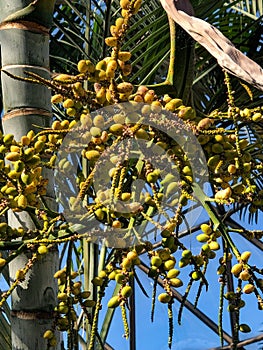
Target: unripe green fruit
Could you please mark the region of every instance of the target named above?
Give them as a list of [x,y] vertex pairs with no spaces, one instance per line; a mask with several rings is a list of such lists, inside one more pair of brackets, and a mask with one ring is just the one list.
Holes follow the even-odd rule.
[[165,248],[163,249],[159,249],[157,252],[160,258],[164,261],[168,259],[169,259],[171,252],[169,248]]
[[121,284],[125,281],[126,277],[126,276],[121,273],[117,273],[115,276],[115,279],[118,284]]
[[182,257],[189,259],[192,257],[192,252],[189,250],[183,250],[182,253]]
[[162,259],[158,256],[153,256],[151,259],[151,264],[152,266],[159,267],[162,263]]
[[103,279],[97,276],[92,279],[92,283],[96,286],[102,286],[103,282]]
[[121,301],[119,297],[120,296],[113,296],[108,302],[108,308],[115,308],[119,306],[120,305],[120,301]]
[[167,187],[165,192],[166,196],[169,196],[175,194],[178,190],[178,183],[176,182],[170,182]]
[[94,307],[96,304],[97,303],[93,300],[85,300],[83,303],[84,306],[87,307]]
[[6,145],[10,145],[12,142],[14,138],[14,135],[12,134],[6,134],[5,136],[4,134],[3,143]]
[[199,280],[200,279],[202,275],[200,271],[193,271],[191,275],[191,277],[195,280]]
[[248,333],[251,332],[251,328],[246,324],[240,324],[239,326],[239,330],[244,333]]
[[112,125],[111,125],[109,129],[110,132],[114,135],[118,136],[122,135],[124,129],[124,125],[117,123]]
[[188,265],[190,261],[189,259],[185,258],[181,258],[179,262],[179,267],[182,268]]
[[206,234],[200,234],[198,235],[197,235],[196,239],[198,240],[196,241],[203,242],[207,242],[208,241],[210,237]]
[[160,295],[159,293],[158,300],[162,303],[169,303],[171,300],[171,296],[169,294],[165,293],[161,293]]
[[154,266],[152,266],[149,270],[148,275],[149,277],[153,277],[152,278],[157,276],[158,274],[158,267]]
[[62,292],[60,293],[59,293],[57,297],[58,299],[58,300],[62,301],[66,301],[68,297],[68,295],[66,293]]
[[122,296],[127,298],[131,296],[133,291],[131,287],[129,286],[124,286],[121,291]]

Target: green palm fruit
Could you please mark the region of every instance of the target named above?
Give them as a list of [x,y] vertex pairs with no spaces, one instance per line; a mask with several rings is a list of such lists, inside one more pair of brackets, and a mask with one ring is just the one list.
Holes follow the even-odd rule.
[[251,332],[251,328],[246,324],[240,324],[239,326],[239,330],[244,333],[248,333]]
[[161,258],[158,256],[153,256],[151,259],[151,265],[157,267],[159,267],[162,263],[163,262]]
[[209,235],[208,235],[204,233],[202,234],[200,234],[196,236],[197,241],[202,242],[206,242],[210,239]]
[[126,278],[126,276],[121,273],[117,273],[115,276],[115,280],[118,284],[122,284],[125,280]]
[[122,135],[124,129],[124,125],[117,123],[112,125],[111,125],[109,129],[109,133],[110,132],[114,135],[118,136]]
[[102,286],[103,282],[103,279],[97,276],[92,279],[92,283],[96,286]]
[[170,257],[171,252],[169,248],[163,248],[165,249],[161,249],[157,250],[157,252],[160,258],[164,261],[169,259]]

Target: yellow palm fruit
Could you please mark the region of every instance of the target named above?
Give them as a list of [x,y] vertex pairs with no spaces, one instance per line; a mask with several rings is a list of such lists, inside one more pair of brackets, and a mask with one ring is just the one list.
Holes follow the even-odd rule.
[[95,127],[102,128],[104,127],[105,121],[104,117],[101,115],[96,115],[93,120],[93,123]]
[[209,129],[212,124],[213,124],[213,120],[209,118],[205,118],[200,121],[199,122],[197,126],[197,129],[200,130],[205,130]]
[[99,102],[97,103],[103,104],[106,100],[106,91],[105,87],[101,87],[97,92],[96,95],[96,100]]
[[78,63],[77,68],[80,73],[84,73],[88,72],[88,65],[86,61],[87,60],[80,60]]
[[57,103],[61,103],[63,100],[63,96],[60,94],[56,94],[51,97],[51,102],[55,104]]
[[71,82],[72,80],[72,76],[67,74],[61,74],[57,75],[54,79],[54,80],[64,82]]
[[86,60],[87,70],[87,72],[92,73],[96,72],[95,71],[95,66],[90,60]]
[[127,82],[121,82],[123,83],[119,83],[117,86],[117,91],[120,93],[131,93],[133,90],[133,85],[131,83]]
[[169,303],[171,300],[171,296],[169,294],[165,293],[161,293],[160,295],[159,293],[158,300],[162,303]]
[[120,0],[120,7],[125,10],[128,10],[130,6],[130,0]]
[[30,139],[26,136],[22,136],[21,139],[21,144],[24,146],[26,146],[30,144]]
[[113,296],[108,302],[108,308],[115,308],[120,305],[120,301],[121,301],[119,297],[120,296]]
[[105,71],[107,67],[107,63],[104,59],[100,61],[96,64],[96,67],[95,65],[96,70],[103,70]]
[[63,103],[63,107],[66,108],[70,108],[74,106],[74,101],[71,99],[66,99]]
[[243,288],[243,293],[248,294],[250,294],[254,291],[255,287],[253,284],[246,284]]
[[231,269],[231,273],[235,275],[236,276],[238,276],[242,270],[243,269],[243,265],[240,263],[236,263],[238,264],[233,265]]
[[127,51],[119,51],[118,55],[118,59],[121,61],[125,62],[129,60],[130,60],[131,56],[131,53]]
[[66,114],[72,117],[74,117],[75,116],[77,112],[75,108],[71,107],[66,109]]
[[142,0],[137,0],[136,2],[135,0],[133,14],[139,13],[138,12],[141,6],[142,2]]
[[250,251],[246,251],[242,253],[240,259],[241,257],[241,260],[245,263],[247,263],[251,255],[251,252]]
[[122,27],[125,22],[124,18],[120,17],[116,19],[115,24],[117,31],[119,31]]
[[48,330],[44,332],[46,333],[43,334],[43,338],[46,339],[50,340],[51,339],[54,337],[54,332],[52,330]]
[[132,286],[127,286],[129,285],[125,286],[124,286],[121,291],[122,296],[126,298],[127,298],[131,296],[133,291],[131,287]]
[[117,46],[117,38],[115,37],[108,37],[104,39],[106,40],[105,41],[106,45],[110,46],[111,47]]
[[18,161],[20,158],[20,154],[16,152],[9,152],[5,157],[5,159],[13,162],[14,161]]
[[95,161],[99,159],[100,155],[100,153],[96,150],[89,150],[91,151],[86,151],[85,156],[88,160],[93,161]]
[[0,258],[0,267],[1,269],[4,265],[5,267],[6,261],[4,258]]
[[222,200],[226,200],[230,198],[232,193],[232,191],[230,187],[227,187],[226,189],[218,191],[215,195],[215,199]]
[[28,203],[27,199],[25,195],[22,194],[18,196],[17,199],[17,204],[20,209],[25,209],[27,207]]
[[152,103],[155,97],[155,94],[154,90],[148,90],[144,96],[144,99],[145,103],[150,103],[148,104]]

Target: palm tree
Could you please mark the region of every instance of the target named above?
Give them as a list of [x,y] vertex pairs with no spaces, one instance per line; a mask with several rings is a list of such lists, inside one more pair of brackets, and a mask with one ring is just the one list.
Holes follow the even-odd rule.
[[[176,28],[169,22],[158,1],[153,1],[143,5],[142,9],[132,20],[123,49],[131,52],[133,57],[133,73],[129,80],[135,84],[142,84],[153,85],[158,94],[168,92],[182,98],[186,102],[194,103],[197,110],[204,115],[216,109],[222,109],[227,106],[224,89],[224,76],[221,69],[212,55],[200,45],[194,43],[190,36],[185,33],[177,24]],[[100,39],[107,37],[110,25],[118,16],[118,1],[114,1],[105,3],[92,1],[84,4],[80,2],[73,3],[66,1],[57,7],[56,24],[60,31],[55,30],[55,39],[52,43],[54,50],[50,52],[54,59],[54,71],[66,71],[76,73],[76,66],[72,66],[72,47],[77,61],[80,57],[93,59],[95,62],[102,58],[107,49]],[[214,25],[234,43],[236,47],[260,64],[262,55],[261,34],[260,36],[262,9],[261,3],[256,1],[220,1],[216,3],[210,3],[203,1],[192,1],[195,15]],[[231,78],[237,104],[242,107],[251,107],[259,105],[261,94],[258,90],[242,86],[237,78]],[[186,304],[188,308],[213,330],[218,333],[217,325],[205,315],[197,312],[192,304]],[[249,218],[250,223],[258,218],[251,213],[247,215],[248,206],[236,206],[232,213],[239,212],[242,218]],[[173,61],[169,60],[170,40],[170,34],[173,35],[171,45],[175,42],[175,57]],[[71,53],[63,55],[59,60],[60,39],[63,44],[63,49]],[[60,21],[63,17],[63,10],[67,15],[67,25],[66,29]],[[231,313],[232,331],[234,335],[235,316]],[[256,238],[253,242],[258,248],[262,249],[260,242]],[[231,336],[225,333],[224,338],[227,342],[231,342]],[[134,340],[131,336],[131,349],[135,349]],[[229,221],[233,228],[237,229],[236,223]],[[168,64],[172,69],[167,77]],[[248,94],[253,94],[253,100],[248,98]],[[177,295],[178,300],[182,300],[182,296]],[[74,23],[69,19],[75,17]],[[183,233],[188,236],[189,231]],[[71,56],[70,60],[64,59]],[[76,25],[79,29],[76,33]],[[163,82],[169,81],[168,85]],[[252,338],[251,342],[257,340]],[[261,181],[259,176],[257,181]],[[145,266],[144,271],[148,271]]]
[[[14,2],[2,2],[0,6],[1,10],[1,30],[0,34],[2,70],[6,72],[1,75],[3,102],[3,113],[2,124],[5,134],[12,134],[17,142],[23,142],[21,138],[27,135],[33,137],[32,130],[37,131],[41,128],[51,126],[52,117],[50,99],[50,91],[42,86],[38,86],[26,81],[20,82],[16,81],[6,74],[9,73],[20,76],[25,76],[25,71],[30,70],[49,80],[49,28],[52,23],[54,1],[35,1],[31,3],[27,1],[18,1]],[[20,244],[20,248],[25,252],[18,256],[10,263],[9,276],[9,283],[15,283],[18,279],[17,271],[23,271],[28,264],[28,259],[31,259],[32,267],[23,282],[23,277],[20,284],[12,295],[12,300],[10,320],[12,335],[12,345],[8,341],[8,345],[3,343],[4,349],[45,349],[46,341],[43,337],[44,331],[52,326],[53,320],[53,312],[56,302],[57,286],[52,276],[58,267],[58,255],[55,249],[49,256],[34,263],[34,255]],[[10,210],[8,214],[8,224],[14,228],[24,228],[24,230],[35,230],[36,217],[34,213],[14,212]],[[45,176],[50,180],[47,194],[47,200],[50,206],[55,208],[52,174],[49,170]],[[6,322],[3,317],[2,322]]]

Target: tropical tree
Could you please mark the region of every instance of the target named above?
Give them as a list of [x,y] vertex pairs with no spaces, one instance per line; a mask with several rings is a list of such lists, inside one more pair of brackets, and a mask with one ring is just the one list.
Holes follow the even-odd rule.
[[[34,156],[41,158],[43,167],[54,168],[55,154],[61,144],[56,165],[59,173],[56,177],[57,195],[64,210],[64,217],[47,203],[41,194],[35,198],[36,202],[21,206],[18,201],[21,195],[28,199],[19,186],[25,171],[17,171],[13,179],[9,168],[5,169],[4,186],[9,178],[8,188],[13,187],[14,194],[3,191],[5,201],[7,194],[13,210],[31,213],[31,207],[38,206],[37,198],[43,203],[38,213],[34,240],[28,231],[24,237],[38,256],[50,257],[53,247],[60,243],[61,267],[55,274],[59,284],[58,304],[55,310],[53,324],[46,327],[47,346],[55,344],[54,330],[58,329],[68,333],[68,348],[77,348],[79,342],[90,349],[104,347],[115,310],[120,306],[126,338],[130,335],[130,348],[135,350],[135,291],[138,286],[147,295],[145,287],[140,280],[140,270],[153,280],[152,319],[154,314],[157,284],[165,290],[158,296],[159,301],[168,305],[169,337],[168,344],[172,345],[173,325],[173,304],[176,299],[180,303],[178,320],[180,324],[184,306],[200,318],[226,342],[235,348],[239,343],[239,332],[249,332],[249,325],[240,322],[240,315],[246,294],[254,293],[261,309],[262,281],[260,277],[261,270],[249,264],[250,248],[242,252],[233,236],[237,233],[261,249],[261,231],[250,229],[246,222],[257,222],[262,208],[261,108],[259,91],[222,72],[222,67],[259,88],[261,70],[250,61],[251,69],[237,72],[233,61],[222,62],[212,45],[209,53],[173,22],[172,18],[191,34],[188,25],[194,18],[184,17],[185,23],[180,22],[180,14],[195,15],[213,24],[230,38],[243,51],[256,61],[262,53],[259,16],[263,12],[260,2],[224,1],[210,5],[203,1],[177,2],[177,9],[168,1],[162,1],[171,17],[167,20],[167,15],[157,1],[141,5],[141,1],[71,2],[65,0],[56,6],[54,14],[55,27],[51,41],[51,65],[54,75],[51,81],[32,68],[24,78],[24,71],[14,72],[4,69],[10,81],[44,89],[43,85],[53,90],[55,94],[52,98],[57,119],[50,128],[41,122],[33,123],[45,129],[32,136],[30,146],[34,145]],[[130,140],[121,154],[118,150],[127,135],[154,143],[168,152],[176,164],[158,164],[147,150],[148,159],[129,160]],[[210,275],[207,271],[212,265],[220,276],[219,322],[214,322],[197,308],[202,289],[209,287]],[[21,156],[29,146],[12,142],[4,145],[3,156],[13,163],[26,160]],[[207,212],[194,223],[189,222],[189,214],[198,202]],[[129,119],[129,104],[118,110],[116,103],[129,101],[146,103],[139,111],[133,102],[133,119]],[[223,312],[227,302],[230,316],[231,335],[223,329]],[[99,222],[105,225],[100,245],[93,243],[96,232],[92,230]],[[209,190],[205,194],[200,186],[206,180],[201,175],[201,168],[208,168]],[[122,202],[116,209],[111,203],[115,195],[120,202],[127,200],[129,211],[123,212]],[[110,186],[107,192],[103,186],[105,169],[110,171]],[[187,239],[193,232],[201,245],[191,248]],[[108,301],[108,308],[100,331],[98,317],[107,306],[104,300]],[[103,296],[111,291],[112,279],[117,282],[111,298]],[[37,1],[23,9],[22,18],[35,6]],[[134,180],[146,182],[144,187],[131,187]],[[215,38],[209,30],[200,42]],[[239,213],[243,221],[241,226],[235,220],[234,213]],[[232,48],[221,52],[222,57],[228,59]],[[212,262],[217,253],[220,258],[218,269]],[[239,56],[240,67],[248,62],[244,56]],[[3,248],[7,248],[12,235],[4,239]],[[17,276],[10,290],[24,278]],[[180,140],[173,132],[177,127],[181,130]],[[179,173],[179,181],[173,174],[174,165]],[[3,256],[3,266],[13,258]],[[198,22],[198,32],[204,26],[204,22]],[[124,229],[129,240],[120,237]],[[20,153],[19,159],[13,159],[14,153]],[[105,151],[107,163],[100,156]],[[45,186],[40,176],[38,186]],[[46,147],[35,144],[46,142]],[[96,175],[102,183],[96,184]],[[129,327],[126,313],[129,309]],[[197,137],[191,139],[189,131]],[[248,342],[260,340],[252,337]],[[73,143],[80,136],[81,142]],[[193,298],[191,290],[197,290]],[[212,56],[217,57],[220,67]]]

